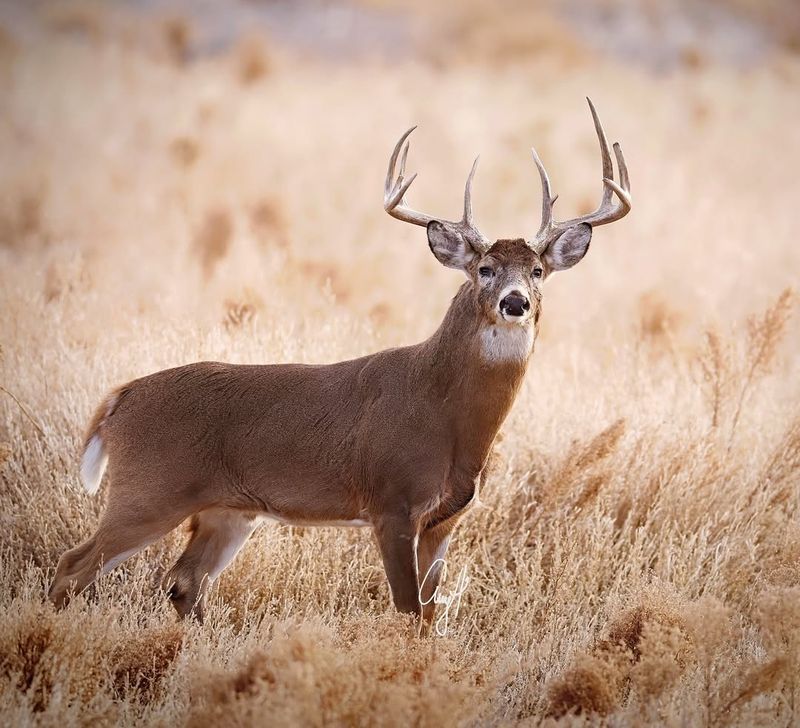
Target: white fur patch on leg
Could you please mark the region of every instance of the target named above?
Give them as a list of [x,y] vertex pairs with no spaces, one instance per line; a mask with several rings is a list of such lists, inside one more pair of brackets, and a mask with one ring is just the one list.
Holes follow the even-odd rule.
[[219,516],[213,519],[219,524],[217,535],[220,540],[225,540],[213,563],[209,565],[207,574],[210,582],[214,582],[221,573],[233,560],[258,525],[258,519],[245,517],[235,512],[229,513],[222,511]]
[[534,325],[503,325],[499,324],[485,327],[480,333],[481,341],[481,353],[484,360],[489,363],[524,362],[531,354],[534,342]]
[[85,489],[90,495],[96,493],[99,487],[108,459],[101,436],[96,434],[91,437],[83,454],[81,462],[80,473],[81,479]]
[[102,574],[108,573],[147,546],[143,545],[143,546],[134,548],[124,552],[108,560],[108,562],[104,563],[102,567]]

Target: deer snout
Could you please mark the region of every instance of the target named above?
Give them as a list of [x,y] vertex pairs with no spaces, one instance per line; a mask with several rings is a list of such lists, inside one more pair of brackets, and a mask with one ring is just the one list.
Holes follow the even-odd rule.
[[499,309],[504,318],[509,319],[521,319],[525,317],[530,310],[531,306],[529,298],[519,290],[512,290],[501,299],[499,303]]

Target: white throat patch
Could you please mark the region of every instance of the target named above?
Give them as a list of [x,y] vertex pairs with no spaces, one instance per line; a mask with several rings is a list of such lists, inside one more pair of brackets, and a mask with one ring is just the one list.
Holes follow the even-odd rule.
[[533,321],[526,325],[491,325],[484,328],[480,331],[481,351],[482,358],[489,363],[524,362],[531,354],[534,343],[534,330]]

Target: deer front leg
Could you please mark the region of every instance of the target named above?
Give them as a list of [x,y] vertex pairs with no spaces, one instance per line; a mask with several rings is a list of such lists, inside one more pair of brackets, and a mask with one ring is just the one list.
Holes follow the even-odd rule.
[[395,606],[399,612],[421,615],[421,609],[418,590],[417,555],[417,534],[416,529],[409,519],[398,517],[396,518],[383,518],[375,526],[375,532]]
[[456,522],[455,517],[423,531],[420,537],[417,551],[419,580],[420,584],[419,591],[422,606],[423,632],[427,633],[433,621],[436,605],[434,597],[444,569],[444,560],[449,543],[450,537]]

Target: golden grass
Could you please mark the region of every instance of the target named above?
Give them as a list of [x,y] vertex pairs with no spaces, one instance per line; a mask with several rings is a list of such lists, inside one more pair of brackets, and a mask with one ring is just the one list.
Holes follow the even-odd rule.
[[[707,63],[659,77],[589,54],[572,38],[537,50],[510,20],[480,11],[481,26],[440,18],[443,45],[397,64],[300,60],[274,42],[247,40],[222,57],[191,60],[189,20],[158,21],[153,33],[169,46],[161,55],[142,52],[128,34],[118,43],[110,11],[95,15],[85,3],[49,14],[42,36],[13,40],[13,65],[0,74],[4,111],[0,127],[0,535],[0,715],[4,724],[454,725],[458,724],[789,725],[800,721],[800,415],[799,327],[794,286],[800,265],[794,218],[800,157],[800,63],[788,54],[741,72]],[[421,173],[411,197],[423,210],[455,216],[471,155],[484,152],[475,190],[476,218],[489,235],[533,234],[540,188],[526,148],[534,142],[549,168],[563,217],[591,206],[599,195],[599,158],[583,96],[591,94],[611,136],[622,141],[631,170],[635,209],[622,223],[598,230],[585,262],[547,283],[541,337],[525,384],[500,439],[479,505],[461,522],[448,558],[453,578],[466,565],[471,581],[445,638],[409,639],[407,621],[394,614],[379,558],[367,531],[274,527],[259,530],[213,590],[205,626],[177,622],[157,587],[186,536],[177,532],[97,583],[59,614],[42,600],[59,555],[93,531],[104,497],[88,497],[78,486],[76,449],[94,406],[111,386],[160,368],[205,358],[242,362],[331,361],[421,339],[434,329],[460,279],[430,257],[422,231],[392,221],[380,208],[386,157],[400,131],[419,122],[408,165]]]

